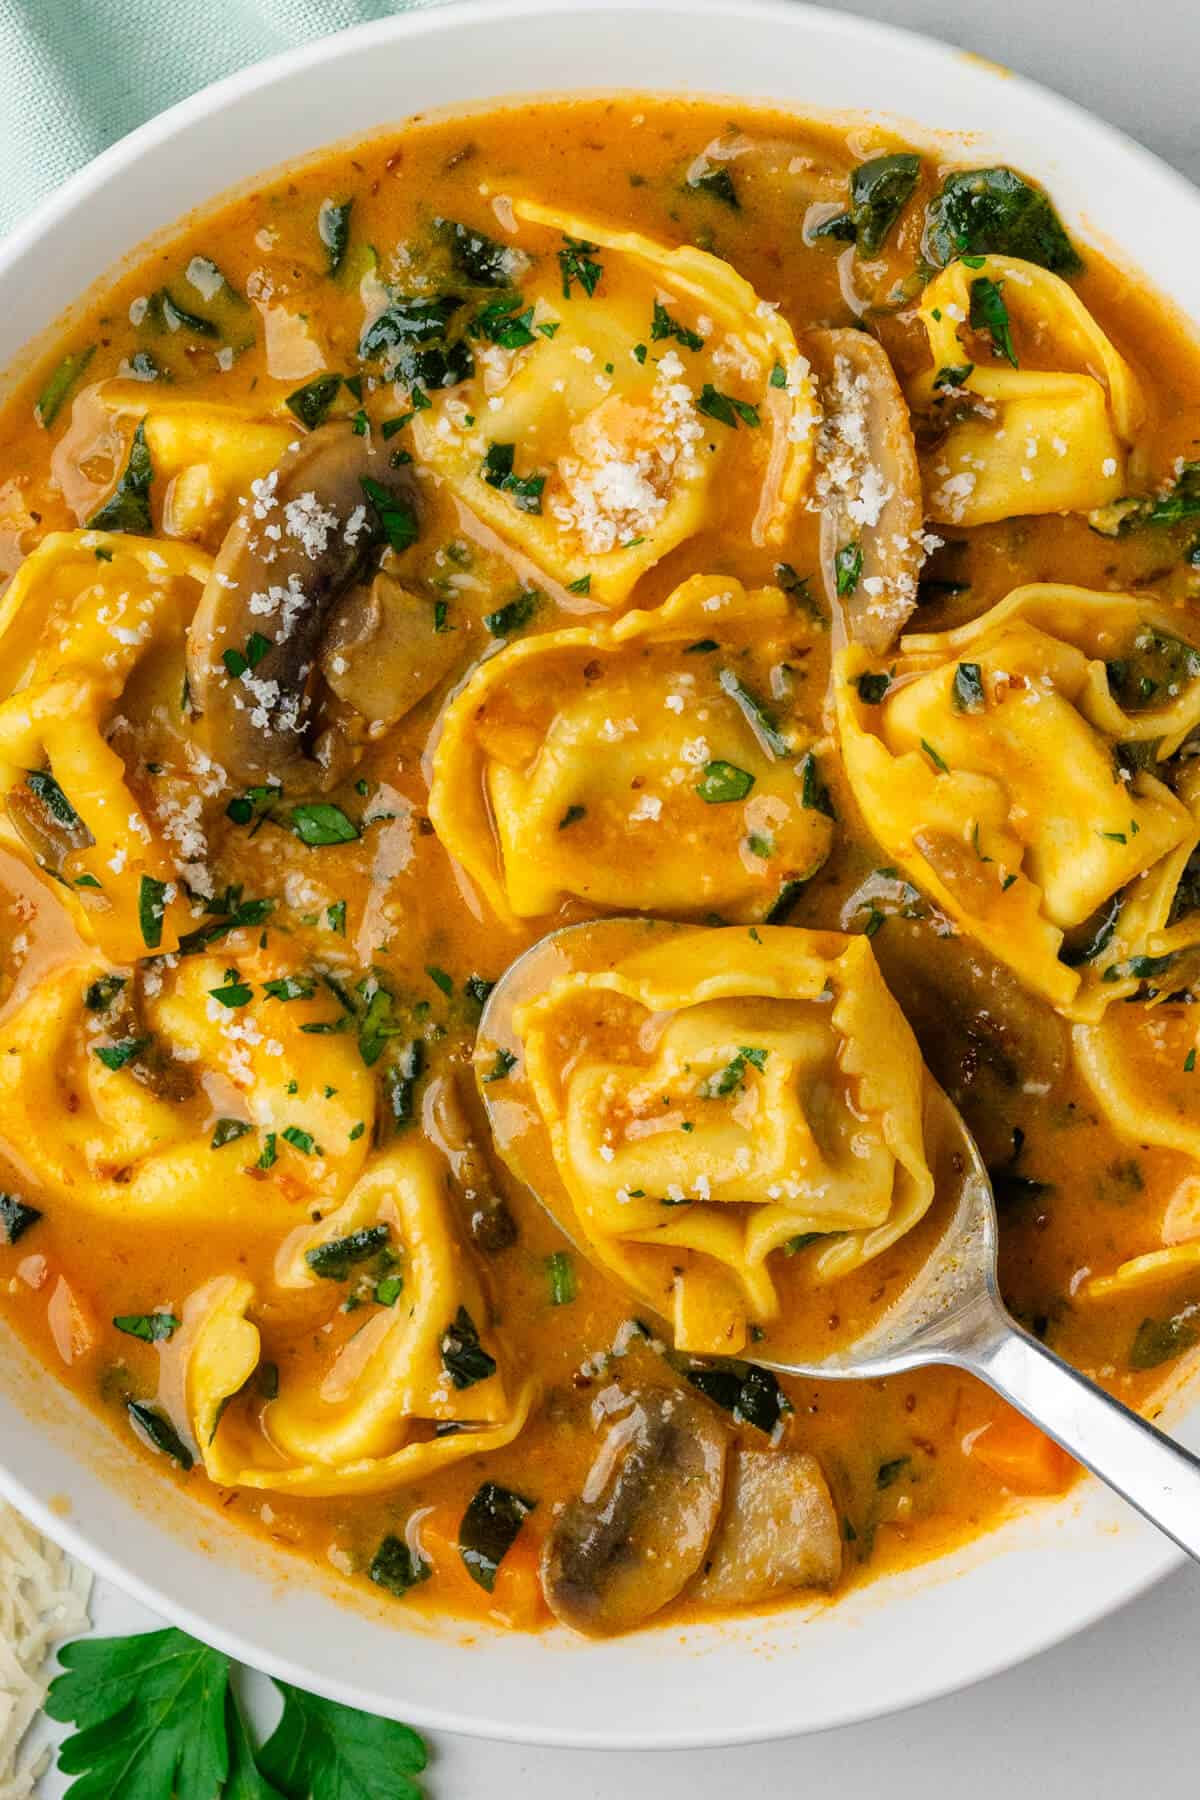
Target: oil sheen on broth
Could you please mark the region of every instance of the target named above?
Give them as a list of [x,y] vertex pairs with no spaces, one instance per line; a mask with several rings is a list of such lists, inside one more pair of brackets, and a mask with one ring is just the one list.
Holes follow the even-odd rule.
[[[951,165],[877,130],[651,98],[553,103],[428,122],[321,157],[186,222],[86,307],[0,412],[0,1134],[5,1315],[63,1382],[143,1447],[146,1481],[169,1481],[389,1606],[606,1635],[659,1619],[831,1593],[985,1531],[1021,1496],[1065,1489],[1069,1461],[980,1387],[944,1369],[860,1385],[774,1380],[741,1356],[844,1343],[900,1291],[936,1232],[939,1180],[926,1107],[935,1081],[960,1105],[994,1175],[1006,1300],[1026,1326],[1129,1403],[1147,1407],[1200,1338],[1200,1146],[1193,997],[1200,937],[1200,370],[1193,345],[1153,295],[1066,234],[1047,195],[1022,173]],[[545,991],[523,996],[504,1039],[475,1040],[490,984],[547,930],[591,919]],[[572,1243],[550,1225],[522,1175],[574,1221]]]

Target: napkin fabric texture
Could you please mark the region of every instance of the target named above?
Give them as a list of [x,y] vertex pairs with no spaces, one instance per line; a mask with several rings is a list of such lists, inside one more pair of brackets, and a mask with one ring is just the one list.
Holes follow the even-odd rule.
[[0,0],[0,235],[11,228],[34,204],[120,136],[208,83],[266,57],[352,25],[383,18],[436,0]]

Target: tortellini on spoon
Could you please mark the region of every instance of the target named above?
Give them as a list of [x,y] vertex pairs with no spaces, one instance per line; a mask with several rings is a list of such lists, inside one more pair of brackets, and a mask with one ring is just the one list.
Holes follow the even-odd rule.
[[926,1149],[926,1103],[932,1089],[912,1033],[882,979],[867,939],[786,927],[696,929],[617,921],[558,936],[564,968],[537,992],[515,996],[511,1046],[481,1047],[478,1064],[501,1154],[548,1202],[589,1255],[671,1324],[677,1349],[702,1354],[737,1354],[751,1326],[769,1325],[781,1312],[775,1254],[801,1255],[819,1285],[847,1276],[910,1233],[931,1206],[935,1183]]

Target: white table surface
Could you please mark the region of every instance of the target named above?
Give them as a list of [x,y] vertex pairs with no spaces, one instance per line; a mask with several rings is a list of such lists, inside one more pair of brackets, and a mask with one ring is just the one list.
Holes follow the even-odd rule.
[[[638,1800],[707,1800],[739,1791],[764,1797],[836,1792],[840,1800],[920,1800],[965,1787],[973,1800],[1010,1800],[1032,1783],[1052,1788],[1053,1800],[1123,1800],[1138,1793],[1195,1791],[1200,1731],[1200,1570],[1188,1568],[1093,1630],[1019,1668],[955,1696],[886,1719],[822,1735],[749,1748],[645,1754],[548,1751],[440,1735],[431,1745],[430,1800]],[[831,1],[832,7],[927,31],[1038,79],[1123,128],[1200,183],[1200,0],[889,0]],[[152,1630],[160,1621],[106,1583],[98,1585],[93,1610],[99,1632]],[[60,1800],[65,1784],[52,1772],[43,1783],[46,1800]]]

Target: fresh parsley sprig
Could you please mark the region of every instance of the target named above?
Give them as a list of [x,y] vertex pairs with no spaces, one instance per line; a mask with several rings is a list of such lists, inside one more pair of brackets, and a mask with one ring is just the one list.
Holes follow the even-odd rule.
[[53,1681],[45,1708],[51,1718],[78,1727],[61,1745],[58,1767],[74,1777],[67,1800],[248,1800],[422,1800],[416,1777],[426,1766],[425,1744],[410,1727],[345,1707],[277,1681],[285,1705],[278,1726],[256,1751],[234,1698],[228,1658],[175,1628],[127,1637],[84,1639],[68,1644],[59,1652],[64,1671]]

